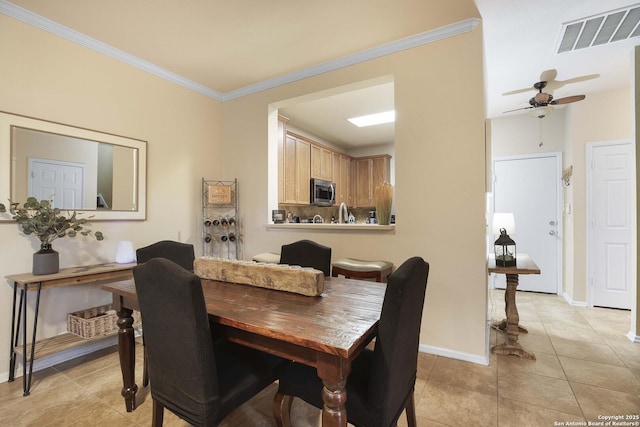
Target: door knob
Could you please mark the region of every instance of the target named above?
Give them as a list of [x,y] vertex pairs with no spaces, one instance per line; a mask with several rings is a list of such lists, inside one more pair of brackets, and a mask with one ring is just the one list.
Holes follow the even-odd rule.
[[550,230],[549,233],[549,235],[553,236],[557,234],[556,233],[554,230]]

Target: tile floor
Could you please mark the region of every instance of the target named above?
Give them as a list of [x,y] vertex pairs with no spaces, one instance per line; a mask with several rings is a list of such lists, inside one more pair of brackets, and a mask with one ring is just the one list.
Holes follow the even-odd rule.
[[[537,361],[526,360],[513,356],[491,356],[490,365],[485,366],[427,354],[420,354],[418,379],[416,385],[416,408],[419,426],[539,427],[568,425],[572,422],[598,421],[598,416],[640,414],[640,344],[631,343],[625,336],[629,329],[630,312],[597,308],[579,308],[570,306],[559,296],[518,292],[517,301],[521,322],[530,332],[521,336],[520,341],[525,348],[535,353]],[[141,389],[138,394],[138,410],[127,414],[120,396],[121,380],[116,347],[110,348],[63,363],[35,373],[31,396],[22,398],[21,381],[0,384],[0,426],[149,426],[151,418],[151,403],[148,389]],[[273,426],[271,404],[276,385],[268,388],[224,420],[223,426]],[[292,412],[294,426],[318,425],[319,411],[296,399]],[[505,316],[503,291],[491,291],[491,311],[493,320],[501,320]],[[165,413],[165,426],[186,426],[184,422],[171,414]],[[491,339],[493,344],[503,342],[504,333],[494,332]],[[141,383],[141,369],[137,369],[137,383]],[[398,425],[405,426],[406,420],[403,415]]]

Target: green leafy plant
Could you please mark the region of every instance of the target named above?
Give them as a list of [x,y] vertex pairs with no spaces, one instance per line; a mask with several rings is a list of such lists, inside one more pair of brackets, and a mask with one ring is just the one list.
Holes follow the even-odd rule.
[[[12,215],[12,219],[20,225],[25,235],[34,235],[40,240],[41,244],[50,244],[53,240],[67,236],[70,237],[75,237],[78,233],[84,236],[92,235],[96,240],[100,241],[104,239],[102,232],[98,231],[93,232],[92,230],[86,228],[88,220],[84,218],[80,218],[78,212],[74,211],[65,210],[65,215],[61,209],[52,207],[50,200],[43,200],[39,201],[33,197],[29,197],[21,207],[19,202],[10,201],[8,212]],[[7,213],[7,207],[0,202],[0,213]]]

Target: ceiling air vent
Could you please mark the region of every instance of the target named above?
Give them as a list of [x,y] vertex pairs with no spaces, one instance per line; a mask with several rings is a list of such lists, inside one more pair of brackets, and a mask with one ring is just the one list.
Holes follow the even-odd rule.
[[615,42],[638,36],[640,35],[640,3],[626,8],[608,12],[595,16],[564,24],[561,31],[562,37],[557,52],[561,53]]

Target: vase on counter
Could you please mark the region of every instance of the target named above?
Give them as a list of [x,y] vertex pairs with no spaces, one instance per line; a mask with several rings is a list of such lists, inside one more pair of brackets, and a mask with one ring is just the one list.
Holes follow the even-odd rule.
[[376,207],[376,219],[378,224],[383,225],[390,225],[391,211],[393,196],[393,186],[387,182],[384,182],[374,189],[374,199]]
[[32,274],[37,275],[53,274],[59,272],[59,254],[57,251],[53,250],[50,243],[41,243],[41,247],[39,251],[35,252],[33,255]]

